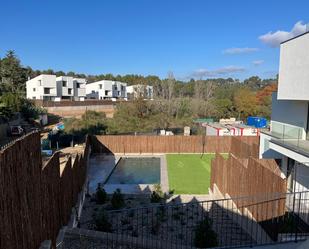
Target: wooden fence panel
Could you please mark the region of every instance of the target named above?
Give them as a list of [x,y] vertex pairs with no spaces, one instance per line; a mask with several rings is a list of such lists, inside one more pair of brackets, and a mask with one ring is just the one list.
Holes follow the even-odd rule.
[[[253,197],[246,200],[234,201],[239,208],[247,207],[257,221],[267,220],[284,214],[285,210],[285,198],[281,198],[280,200],[267,201],[267,195],[271,195],[275,193],[284,194],[286,193],[286,179],[282,178],[278,170],[278,166],[274,160],[257,159],[251,157],[246,159],[240,158],[236,158],[232,153],[226,161],[221,155],[217,153],[211,164],[211,188],[214,189],[214,183],[217,186],[222,194],[227,194],[233,198],[245,196],[249,196]],[[265,199],[257,199],[256,196],[262,197]]]
[[117,153],[169,153],[209,153],[222,152],[226,153],[230,152],[231,142],[231,137],[188,136],[96,136],[91,138],[94,152]]
[[[55,153],[42,169],[42,163],[40,137],[39,133],[31,133],[15,142],[0,152],[0,248],[13,249],[25,248],[30,249],[37,249],[43,240],[52,240],[54,244],[59,230],[63,224],[67,224],[71,214],[71,209],[75,204],[78,195],[85,181],[86,173],[87,157],[89,150],[89,139],[87,137],[84,155],[77,155],[72,168],[71,159],[66,163],[61,175],[60,170],[59,153]],[[72,179],[76,178],[73,185]]]

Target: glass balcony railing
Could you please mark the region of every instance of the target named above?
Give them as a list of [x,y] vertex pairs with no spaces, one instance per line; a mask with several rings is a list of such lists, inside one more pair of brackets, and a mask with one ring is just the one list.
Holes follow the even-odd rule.
[[304,155],[309,156],[309,140],[305,140],[305,132],[303,128],[303,124],[298,124],[297,126],[293,126],[285,124],[274,122],[272,122],[271,127],[271,132],[268,134],[272,136],[271,141],[277,144],[282,145],[287,148],[295,151]]

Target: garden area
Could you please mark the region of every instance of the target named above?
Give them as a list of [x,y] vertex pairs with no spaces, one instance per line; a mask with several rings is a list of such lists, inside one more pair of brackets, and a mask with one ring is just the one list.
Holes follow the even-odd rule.
[[[210,186],[211,164],[211,160],[215,157],[215,154],[203,154],[205,155],[197,154],[167,154],[166,157],[168,170],[169,188],[175,194],[208,194],[208,189]],[[228,157],[228,154],[221,154],[226,158]]]

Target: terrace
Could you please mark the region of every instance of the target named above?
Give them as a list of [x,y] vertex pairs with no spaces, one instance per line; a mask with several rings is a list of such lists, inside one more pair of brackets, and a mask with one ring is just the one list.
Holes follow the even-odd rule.
[[262,131],[262,133],[270,137],[270,148],[280,153],[284,154],[283,150],[290,150],[292,153],[297,154],[302,157],[298,157],[299,161],[306,163],[308,162],[309,152],[309,140],[306,140],[304,136],[303,129],[299,127],[282,124],[273,122],[273,126],[271,131]]

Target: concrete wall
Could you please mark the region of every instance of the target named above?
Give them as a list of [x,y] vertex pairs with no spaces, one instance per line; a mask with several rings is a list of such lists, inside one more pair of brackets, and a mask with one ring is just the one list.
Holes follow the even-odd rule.
[[90,110],[98,112],[104,112],[108,118],[112,118],[114,114],[115,110],[115,106],[113,105],[90,105],[86,106],[69,106],[49,107],[44,107],[48,112],[49,113],[60,116],[65,118],[74,117],[80,118],[87,110]]
[[280,54],[279,80],[278,91],[278,99],[293,100],[309,100],[309,52],[309,32],[299,37],[286,42],[281,45]]

